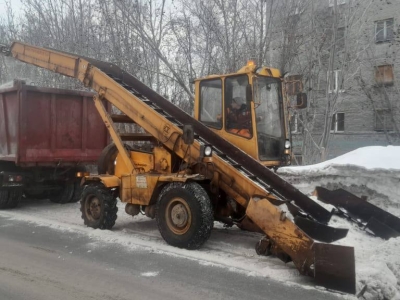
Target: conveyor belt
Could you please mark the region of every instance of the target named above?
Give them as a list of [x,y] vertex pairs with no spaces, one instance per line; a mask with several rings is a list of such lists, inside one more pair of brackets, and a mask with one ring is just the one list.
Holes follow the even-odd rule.
[[183,128],[183,124],[191,124],[199,137],[199,141],[213,146],[217,155],[240,171],[253,181],[278,198],[285,201],[292,201],[314,219],[325,224],[330,221],[331,213],[270,170],[232,144],[223,139],[210,129],[200,122],[196,120],[138,80],[137,78],[122,70],[118,66],[86,57],[82,57],[104,72],[122,86],[150,107],[165,117],[178,127]]

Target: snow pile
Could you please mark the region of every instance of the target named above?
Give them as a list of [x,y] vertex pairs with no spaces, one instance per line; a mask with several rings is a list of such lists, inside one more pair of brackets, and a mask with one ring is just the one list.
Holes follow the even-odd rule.
[[11,81],[7,82],[3,84],[0,85],[0,89],[5,89],[14,87],[14,81]]
[[[400,218],[400,147],[391,146],[385,147],[373,146],[358,149],[336,158],[319,164],[299,167],[286,167],[279,170],[280,175],[293,184],[304,193],[311,194],[316,186],[322,186],[331,189],[343,188],[359,196],[367,194],[369,202],[395,215]],[[400,299],[400,241],[400,237],[391,239],[387,241],[370,235],[356,225],[334,215],[329,225],[336,227],[342,227],[350,229],[346,238],[339,240],[337,244],[354,247],[356,260],[357,288],[358,292],[362,291],[362,299],[374,300],[379,299]],[[320,203],[315,197],[311,198]]]
[[391,239],[387,241],[373,236],[369,235],[355,224],[351,224],[346,220],[337,216],[333,216],[329,225],[335,227],[349,228],[349,232],[346,238],[335,242],[335,244],[354,247],[355,252],[356,266],[357,293],[365,289],[362,293],[363,299],[372,300],[391,300],[400,299],[400,257],[398,254],[400,247],[400,237]]
[[335,158],[318,164],[306,166],[289,167],[281,168],[281,171],[291,173],[313,173],[323,171],[333,167],[350,167],[354,166],[360,168],[364,168],[368,170],[395,170],[400,171],[400,146],[371,146],[357,149]]
[[366,256],[370,251],[370,256],[365,259],[357,268],[357,272],[359,277],[358,280],[360,284],[368,286],[364,295],[364,299],[400,299],[400,259],[398,253],[400,246],[400,238],[396,238],[385,242],[381,242],[376,248],[372,248],[366,251]]
[[306,166],[301,166],[285,167],[278,170],[279,175],[296,186],[306,194],[312,193],[316,186],[322,186],[332,190],[334,189],[343,188],[359,196],[364,195],[368,197],[368,201],[400,217],[400,146],[372,146],[357,149],[336,158],[318,164]]
[[15,79],[12,81],[10,81],[0,85],[0,90],[3,89],[13,88],[18,81],[24,82],[27,85],[34,85],[34,82],[31,80],[27,78],[22,78],[24,79]]

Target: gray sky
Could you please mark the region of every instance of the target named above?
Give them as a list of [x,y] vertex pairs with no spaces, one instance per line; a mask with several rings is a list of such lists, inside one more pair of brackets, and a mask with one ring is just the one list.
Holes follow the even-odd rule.
[[[18,12],[21,10],[22,6],[21,0],[11,0],[7,2],[10,2],[11,4],[15,15],[18,15]],[[0,17],[5,17],[6,15],[6,7],[5,0],[0,0]]]

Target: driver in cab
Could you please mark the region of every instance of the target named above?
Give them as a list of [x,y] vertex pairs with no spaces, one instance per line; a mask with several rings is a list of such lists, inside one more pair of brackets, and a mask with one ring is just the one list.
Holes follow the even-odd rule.
[[231,105],[227,107],[226,112],[226,127],[227,131],[247,138],[252,138],[251,114],[250,109],[245,103],[243,98],[239,97],[236,97],[232,99]]

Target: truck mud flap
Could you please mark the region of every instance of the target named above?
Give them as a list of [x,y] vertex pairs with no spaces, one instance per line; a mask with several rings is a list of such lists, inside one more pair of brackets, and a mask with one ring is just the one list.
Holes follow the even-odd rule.
[[355,294],[356,290],[355,258],[354,253],[354,248],[352,247],[343,246],[319,243],[314,243],[313,247],[314,253],[314,275],[317,284],[330,289],[341,291],[346,293]]
[[318,222],[295,205],[289,202],[286,203],[286,204],[291,214],[293,215],[295,224],[308,235],[312,238],[324,242],[329,243],[343,238],[347,236],[348,229],[332,227]]
[[319,200],[337,207],[345,215],[347,211],[351,219],[356,219],[357,222],[361,221],[372,232],[377,236],[385,239],[400,236],[400,219],[393,215],[357,196],[345,190],[341,189],[334,190],[332,191],[322,187],[316,187],[315,191]]
[[296,225],[308,235],[314,239],[327,243],[333,242],[343,238],[347,236],[349,230],[344,228],[336,228],[319,223],[302,217],[297,216],[294,220]]

